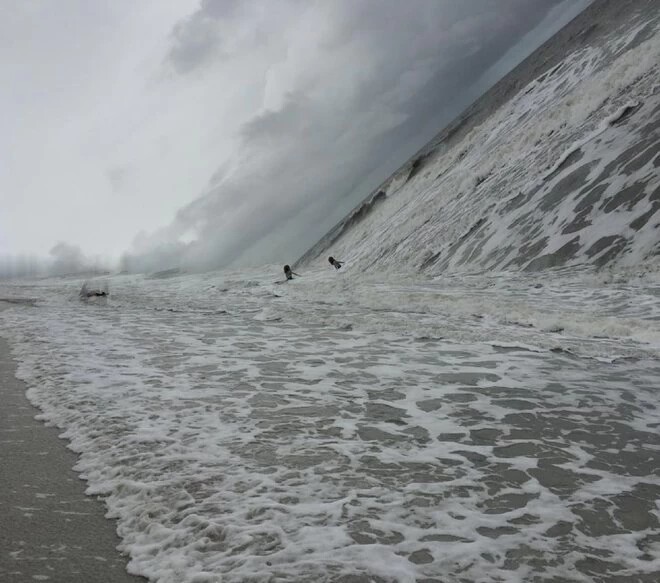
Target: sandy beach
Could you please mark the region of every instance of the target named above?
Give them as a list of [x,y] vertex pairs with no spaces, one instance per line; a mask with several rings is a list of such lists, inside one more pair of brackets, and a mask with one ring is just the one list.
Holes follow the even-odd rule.
[[0,428],[2,435],[0,485],[0,525],[0,580],[9,583],[44,581],[63,583],[102,581],[110,583],[137,582],[145,580],[126,573],[127,560],[116,548],[120,541],[115,532],[115,523],[104,518],[105,508],[101,501],[84,494],[85,484],[72,470],[77,458],[58,437],[59,431],[34,418],[38,413],[25,396],[26,385],[15,377],[15,365],[7,342],[0,337],[0,392],[3,405],[0,409]]

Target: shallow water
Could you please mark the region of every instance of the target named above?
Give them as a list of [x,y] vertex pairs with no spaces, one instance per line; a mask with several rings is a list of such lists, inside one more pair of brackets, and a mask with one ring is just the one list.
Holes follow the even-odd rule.
[[348,272],[313,271],[287,285],[273,285],[277,277],[254,271],[152,279],[126,276],[108,279],[111,295],[107,301],[80,303],[76,296],[80,281],[53,280],[0,290],[2,296],[37,298],[35,307],[17,305],[1,314],[33,402],[42,407],[46,421],[57,423],[81,458],[76,468],[89,483],[88,493],[103,495],[131,557],[130,569],[159,581],[656,581],[660,568],[660,452],[658,288],[654,274],[610,279],[601,273],[570,270],[537,276],[502,274],[419,280],[353,279]]

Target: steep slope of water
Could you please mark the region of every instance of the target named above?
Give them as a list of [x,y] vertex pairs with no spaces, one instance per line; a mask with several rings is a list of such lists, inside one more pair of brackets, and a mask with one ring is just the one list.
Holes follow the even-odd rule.
[[660,15],[654,2],[604,2],[597,2],[477,102],[414,159],[410,161],[298,262],[305,267],[330,254],[349,260],[349,267],[361,270],[421,272],[432,275],[456,271],[531,270],[584,264],[615,267],[657,264],[660,219],[657,212],[660,207],[660,66]]

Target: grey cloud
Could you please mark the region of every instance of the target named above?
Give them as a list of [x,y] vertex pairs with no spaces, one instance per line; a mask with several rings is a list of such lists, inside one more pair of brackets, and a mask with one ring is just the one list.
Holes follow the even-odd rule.
[[124,165],[122,166],[113,166],[106,171],[106,175],[114,192],[119,192],[124,189],[130,177],[131,169],[129,166]]
[[223,44],[223,23],[230,24],[240,7],[240,0],[202,0],[199,9],[185,20],[177,24],[171,34],[171,45],[168,55],[168,61],[178,73],[185,73],[195,70],[210,60],[214,55],[222,50]]
[[219,36],[212,21],[201,20],[200,22],[196,22],[194,27],[181,25],[173,31],[174,42],[169,54],[169,60],[176,70],[182,73],[195,69],[209,57],[217,47],[219,43]]
[[46,258],[32,254],[14,255],[0,255],[0,280],[5,279],[41,276],[61,276],[90,275],[108,272],[114,268],[116,263],[105,258],[86,254],[80,246],[66,242],[59,242],[51,248]]
[[50,255],[53,261],[51,269],[51,273],[58,275],[70,274],[82,271],[87,267],[87,261],[80,247],[64,242],[60,242],[53,247],[50,251]]

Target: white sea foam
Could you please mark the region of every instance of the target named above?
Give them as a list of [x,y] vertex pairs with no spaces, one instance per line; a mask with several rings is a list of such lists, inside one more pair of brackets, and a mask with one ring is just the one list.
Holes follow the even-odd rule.
[[[438,146],[410,179],[403,173],[391,182],[387,198],[333,242],[332,254],[351,258],[353,269],[410,273],[423,266],[432,272],[508,269],[526,244],[532,244],[531,234],[537,233],[539,249],[526,262],[540,255],[554,253],[573,238],[579,237],[578,248],[565,262],[566,266],[593,263],[610,250],[607,244],[595,258],[589,251],[603,236],[620,235],[630,238],[630,247],[615,260],[622,265],[636,265],[653,260],[657,231],[650,221],[633,234],[630,226],[635,219],[653,210],[651,193],[658,187],[658,174],[652,158],[638,152],[637,157],[646,161],[633,172],[619,172],[615,178],[602,178],[608,188],[602,195],[602,200],[612,199],[617,193],[645,181],[646,198],[611,212],[602,211],[602,204],[596,205],[581,225],[564,234],[565,227],[576,217],[579,191],[598,178],[599,174],[642,140],[641,133],[647,123],[652,123],[660,98],[656,89],[660,56],[660,38],[656,22],[633,25],[617,49],[618,36],[596,45],[577,48],[556,66],[521,88],[518,93],[460,139]],[[583,184],[568,185],[562,182],[578,168],[591,169]],[[635,47],[631,43],[642,29],[657,28]],[[630,107],[634,110],[630,123],[618,128],[616,124]],[[513,213],[511,203],[529,192],[529,199]],[[573,193],[556,206],[548,200],[568,193]],[[579,163],[569,163],[572,155],[581,156]],[[542,246],[541,235],[549,238]]]
[[[629,496],[638,496],[641,488],[660,488],[660,480],[647,460],[660,454],[654,393],[660,368],[657,347],[637,337],[641,328],[650,333],[660,317],[656,278],[617,274],[617,281],[602,287],[600,272],[562,270],[541,276],[509,273],[456,276],[443,280],[358,277],[328,269],[307,272],[285,286],[272,285],[279,268],[182,277],[161,280],[126,275],[107,279],[111,295],[106,305],[84,304],[70,297],[79,282],[45,280],[29,288],[37,307],[17,306],[1,313],[32,401],[43,409],[43,419],[58,425],[80,458],[76,468],[88,482],[88,494],[103,496],[130,558],[129,570],[160,582],[225,581],[329,581],[382,579],[386,581],[528,579],[534,574],[569,579],[595,549],[629,572],[650,573],[658,564],[639,557],[653,551],[651,536],[657,508],[648,511],[636,531],[627,521],[598,535],[581,525],[599,499],[616,521]],[[569,529],[562,537],[546,534],[553,529]],[[564,330],[551,329],[554,321],[564,324]],[[618,453],[625,444],[628,463]]]

